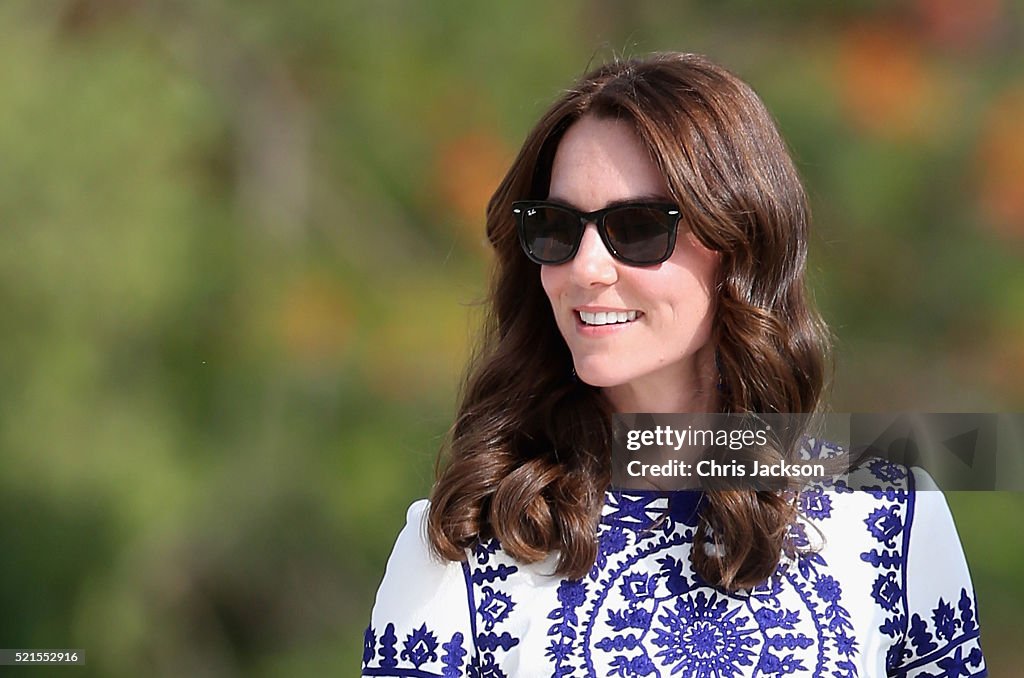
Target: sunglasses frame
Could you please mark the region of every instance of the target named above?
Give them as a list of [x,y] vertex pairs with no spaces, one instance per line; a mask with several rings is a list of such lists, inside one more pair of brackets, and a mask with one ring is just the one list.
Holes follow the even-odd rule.
[[[618,261],[631,266],[653,266],[668,260],[674,251],[679,223],[682,217],[681,211],[677,205],[669,202],[641,201],[615,204],[592,212],[584,212],[561,203],[542,200],[527,200],[512,202],[512,210],[515,215],[520,244],[527,257],[535,263],[542,265],[559,265],[570,261],[577,255],[587,224],[594,223],[601,239],[608,252]],[[647,261],[635,261],[623,256],[612,244],[604,222],[608,215],[617,211],[630,208],[644,208],[664,213],[675,218],[667,233],[669,239],[665,254],[655,260]],[[544,261],[535,256],[526,241],[526,232],[525,217],[528,210],[540,207],[560,210],[576,217],[579,221],[579,230],[570,253],[565,257],[556,261]]]

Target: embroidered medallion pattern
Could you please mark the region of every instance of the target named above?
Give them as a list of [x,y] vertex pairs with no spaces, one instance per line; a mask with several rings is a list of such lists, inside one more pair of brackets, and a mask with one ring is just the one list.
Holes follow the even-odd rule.
[[[967,586],[947,590],[925,609],[908,608],[908,551],[915,510],[914,478],[903,468],[880,460],[868,466],[875,485],[863,490],[870,497],[859,516],[857,544],[861,570],[854,590],[839,567],[811,542],[815,533],[841,540],[846,534],[828,530],[845,495],[854,491],[841,483],[827,489],[806,489],[798,498],[800,517],[788,534],[796,555],[784,557],[772,578],[752,589],[729,593],[708,585],[693,570],[690,558],[702,497],[699,493],[609,492],[600,525],[597,560],[588,575],[580,579],[550,579],[550,588],[534,589],[537,572],[527,570],[507,556],[494,539],[477,545],[463,564],[469,626],[453,633],[424,620],[399,631],[392,622],[368,628],[364,637],[363,675],[433,677],[508,678],[509,667],[536,666],[529,675],[619,677],[737,678],[752,675],[775,677],[809,675],[848,678],[871,674],[872,659],[864,657],[864,633],[881,633],[887,640],[886,673],[902,676],[985,676],[974,595]],[[523,647],[525,629],[530,630],[531,652]],[[843,526],[853,525],[847,505]],[[542,650],[536,651],[536,634],[541,634]]]

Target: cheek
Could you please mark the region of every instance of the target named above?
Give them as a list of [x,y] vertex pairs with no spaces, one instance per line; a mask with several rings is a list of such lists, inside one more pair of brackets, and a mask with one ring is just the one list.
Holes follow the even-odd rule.
[[693,252],[696,264],[696,269],[706,286],[710,289],[714,287],[721,259],[721,253],[717,251],[708,249],[701,244],[693,234],[687,234],[692,243]]
[[545,266],[542,264],[540,274],[542,286],[548,299],[552,304],[556,303],[564,286],[564,276],[559,269],[561,267]]
[[686,270],[689,278],[688,282],[691,289],[701,290],[701,296],[714,297],[721,256],[719,252],[705,248],[692,234],[687,234],[688,245],[680,260],[680,267]]
[[720,257],[719,253],[705,248],[692,240],[684,251],[676,251],[676,258],[672,261],[677,265],[668,278],[658,281],[657,289],[649,289],[654,298],[661,298],[671,310],[666,317],[672,325],[681,331],[690,332],[704,323],[709,322],[715,311],[716,297],[716,280]]

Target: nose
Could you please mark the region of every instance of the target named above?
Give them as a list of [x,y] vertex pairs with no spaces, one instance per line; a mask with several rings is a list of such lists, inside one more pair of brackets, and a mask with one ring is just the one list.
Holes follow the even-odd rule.
[[595,224],[589,222],[586,226],[577,254],[570,263],[572,281],[577,285],[587,287],[595,285],[609,285],[617,281],[617,270],[615,261],[601,239]]

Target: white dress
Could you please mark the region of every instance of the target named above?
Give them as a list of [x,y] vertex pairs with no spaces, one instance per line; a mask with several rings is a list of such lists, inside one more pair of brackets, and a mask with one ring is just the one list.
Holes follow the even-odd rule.
[[599,532],[599,555],[589,575],[576,581],[552,575],[555,557],[529,566],[515,562],[492,540],[469,551],[467,562],[439,562],[430,555],[425,535],[426,500],[413,503],[388,564],[364,639],[363,676],[441,677],[652,676],[707,677],[774,676],[987,676],[980,645],[976,601],[962,549],[944,497],[926,474],[879,461],[870,465],[878,488],[867,491],[840,488],[801,494],[801,516],[791,534],[809,552],[781,562],[774,576],[756,589],[730,594],[706,584],[693,572],[689,556],[702,494],[695,492],[608,491]]

